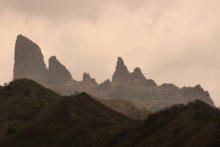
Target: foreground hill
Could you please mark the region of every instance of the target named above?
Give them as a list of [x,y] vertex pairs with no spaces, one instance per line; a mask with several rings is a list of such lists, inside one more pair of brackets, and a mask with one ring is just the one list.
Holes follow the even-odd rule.
[[153,147],[198,147],[220,147],[220,141],[220,110],[212,107],[201,101],[196,101],[191,103],[185,106],[183,105],[176,105],[158,112],[154,114],[149,116],[146,120],[137,126],[130,130],[130,132],[139,132],[137,133],[129,133],[119,141],[121,142],[116,146],[139,147],[144,147],[148,146]]
[[152,147],[183,146],[216,147],[220,146],[220,110],[212,107],[201,101],[196,101],[186,105],[178,105],[167,108],[150,115],[145,121],[134,121],[108,108],[85,93],[78,94],[73,96],[63,97],[47,89],[32,81],[24,79],[15,81],[4,87],[0,87],[0,136],[1,134],[0,146],[5,147],[81,147],[144,147],[148,146]]
[[82,93],[74,96],[62,97],[32,81],[24,79],[25,80],[18,80],[11,83],[7,86],[0,89],[0,114],[1,118],[0,123],[0,129],[1,141],[4,142],[1,146],[8,147],[26,147],[54,146],[65,143],[78,146],[82,143],[85,145],[100,143],[100,147],[102,143],[108,142],[105,137],[106,134],[112,134],[116,133],[120,130],[127,127],[134,122],[121,114],[114,111],[95,100],[85,93]]
[[96,99],[108,107],[112,109],[125,115],[130,118],[137,120],[142,120],[146,118],[147,118],[148,115],[152,113],[152,112],[144,107],[139,106],[135,105],[132,103],[128,101],[121,99],[112,99],[108,100],[104,99]]
[[151,79],[145,77],[140,68],[136,67],[132,72],[129,71],[126,65],[121,57],[118,58],[116,68],[111,80],[107,80],[100,84],[97,83],[95,79],[90,77],[89,73],[83,73],[83,81],[76,81],[71,75],[67,68],[54,56],[50,57],[49,61],[49,65],[47,68],[46,66],[43,55],[39,46],[35,43],[29,39],[21,35],[17,37],[15,48],[14,79],[19,79],[26,78],[31,79],[53,90],[62,95],[69,95],[74,94],[77,92],[83,92],[85,91],[91,95],[105,99],[119,99],[128,101],[142,107],[144,107],[153,111],[161,110],[163,108],[168,107],[175,104],[186,104],[195,100],[198,99],[211,105],[215,105],[214,104],[208,92],[204,90],[199,84],[194,87],[186,87],[180,88],[172,84],[167,84],[157,85],[156,82]]

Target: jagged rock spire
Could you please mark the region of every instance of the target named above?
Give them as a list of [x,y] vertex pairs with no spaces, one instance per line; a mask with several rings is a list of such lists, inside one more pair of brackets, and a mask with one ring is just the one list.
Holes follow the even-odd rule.
[[40,47],[32,41],[26,37],[22,35],[18,35],[17,38],[15,46],[15,54],[14,73],[13,78],[15,79],[19,79],[26,78],[34,80],[38,82],[43,83],[47,82],[48,72],[47,68],[45,64],[43,55],[42,55]]
[[72,81],[73,80],[71,75],[69,71],[67,70],[65,66],[60,63],[55,56],[51,56],[53,57],[50,57],[49,62],[49,82],[52,83],[63,83],[68,81]]
[[107,80],[106,80],[100,84],[98,85],[98,89],[103,90],[107,89],[112,87],[112,84],[108,78]]
[[141,70],[139,67],[136,67],[132,73],[131,74],[132,77],[139,80],[145,80],[146,79]]
[[93,79],[91,78],[89,73],[84,72],[83,77],[83,81],[89,81]]
[[118,83],[125,82],[130,79],[130,74],[128,70],[126,65],[124,63],[123,59],[120,57],[118,57],[118,59],[116,69],[113,75],[112,79],[112,83]]
[[91,83],[96,84],[97,84],[96,80],[93,78],[91,78],[90,74],[86,72],[84,72],[83,77],[83,82],[87,82],[88,84],[88,81],[91,85]]
[[146,87],[148,87],[157,86],[155,82],[154,81],[150,79],[146,79],[141,70],[139,67],[136,67],[132,73],[131,74],[133,84],[140,85]]

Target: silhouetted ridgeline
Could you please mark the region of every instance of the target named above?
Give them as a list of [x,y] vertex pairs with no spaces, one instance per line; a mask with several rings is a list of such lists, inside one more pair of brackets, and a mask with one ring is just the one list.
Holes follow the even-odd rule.
[[0,87],[0,146],[3,147],[144,147],[148,146],[153,147],[178,147],[184,147],[188,146],[197,147],[220,147],[220,110],[212,107],[201,101],[196,101],[186,105],[178,105],[167,108],[149,116],[145,121],[135,121],[128,118],[119,113],[112,110],[94,99],[86,93],[82,93],[70,96],[61,96],[50,90],[45,88],[31,80],[24,79],[11,82],[8,86]]
[[77,81],[73,79],[70,73],[60,61],[54,56],[49,59],[49,68],[46,67],[43,56],[40,47],[27,38],[19,34],[16,41],[15,50],[14,78],[15,79],[26,78],[31,79],[38,82],[43,85],[55,91],[60,94],[64,95],[68,95],[73,94],[76,92],[81,92],[85,91],[92,95],[96,97],[100,97],[106,99],[120,99],[129,101],[139,106],[143,106],[151,110],[159,110],[165,107],[170,106],[174,104],[185,104],[192,101],[197,100],[195,99],[201,100],[211,105],[214,105],[212,100],[210,97],[208,92],[203,90],[200,85],[193,87],[189,87],[179,88],[172,84],[165,84],[158,86],[153,80],[145,78],[139,67],[135,68],[133,72],[128,71],[127,67],[121,57],[118,58],[116,69],[112,77],[112,80],[107,80],[99,85],[88,73],[84,73],[82,81]]

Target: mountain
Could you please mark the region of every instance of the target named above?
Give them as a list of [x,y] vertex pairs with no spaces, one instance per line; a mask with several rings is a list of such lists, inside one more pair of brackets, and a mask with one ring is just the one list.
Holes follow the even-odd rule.
[[[199,84],[194,87],[187,87],[179,88],[173,84],[165,83],[159,86],[151,79],[147,79],[143,74],[140,68],[135,68],[133,72],[130,73],[127,69],[127,67],[124,62],[122,58],[118,58],[118,61],[116,66],[116,70],[113,75],[112,82],[108,81],[103,83],[96,88],[88,90],[88,94],[89,93],[95,96],[104,98],[109,99],[119,99],[128,101],[133,103],[136,105],[145,107],[153,111],[157,111],[170,106],[177,104],[186,104],[193,101],[197,100],[201,100],[213,106],[215,106],[208,92],[203,89]],[[103,84],[105,83],[105,87]],[[126,77],[126,79],[123,78]]]
[[219,141],[220,135],[220,110],[213,107],[201,101],[197,100],[197,101],[189,103],[188,105],[176,105],[158,112],[150,115],[147,119],[130,130],[115,147],[125,146],[130,147],[144,147],[148,146],[153,147],[177,147],[175,146],[182,147],[189,146],[189,147],[193,146],[204,147],[216,147],[220,146],[220,139]]
[[91,78],[90,74],[85,72],[83,75],[83,79],[81,83],[82,85],[86,86],[84,90],[83,88],[84,91],[86,88],[87,86],[87,89],[94,87],[98,86],[97,85],[97,83],[95,79],[93,78]]
[[129,71],[125,63],[121,57],[118,57],[115,72],[113,73],[112,80],[107,80],[101,83],[102,84],[97,83],[95,79],[91,78],[90,74],[85,72],[81,81],[75,81],[66,67],[54,56],[49,59],[49,68],[45,67],[44,59],[39,46],[38,46],[29,39],[19,34],[16,41],[15,50],[14,78],[15,79],[27,78],[34,80],[38,82],[46,87],[51,89],[62,95],[69,95],[74,94],[80,92],[86,92],[95,97],[100,97],[107,100],[111,99],[112,100],[117,99],[129,101],[131,103],[140,107],[144,107],[153,111],[157,111],[175,104],[186,104],[193,101],[197,100],[201,100],[213,106],[215,106],[208,92],[202,89],[201,85],[197,85],[194,87],[186,87],[180,88],[172,84],[166,83],[161,85],[157,85],[154,80],[145,77],[140,68],[136,67],[133,72]]
[[73,81],[72,77],[70,73],[66,68],[66,67],[59,62],[55,56],[51,56],[53,57],[50,57],[49,62],[49,73],[48,82],[51,84],[57,84],[64,83],[69,81]]
[[114,110],[115,111],[119,112],[130,118],[137,120],[141,119],[142,120],[146,118],[147,118],[148,115],[152,113],[152,112],[144,107],[142,107],[135,105],[132,103],[128,101],[120,99],[113,99],[109,100],[103,99],[96,99],[108,107]]
[[199,100],[192,102],[187,105],[177,105],[170,107],[149,115],[148,118],[142,121],[135,121],[128,118],[121,114],[110,109],[94,99],[89,95],[85,93],[69,96],[61,96],[50,90],[45,88],[31,80],[24,79],[12,81],[9,85],[0,88],[0,146],[5,147],[76,147],[144,147],[148,146],[153,147],[173,147],[197,146],[204,147],[216,147],[220,146],[220,110],[213,107]]
[[90,143],[102,144],[109,141],[104,138],[106,133],[113,134],[124,128],[128,127],[135,122],[123,115],[112,110],[94,99],[86,93],[81,93],[77,95],[67,96],[61,96],[51,91],[32,81],[25,79],[12,81],[8,86],[0,88],[0,113],[1,117],[0,124],[0,146],[9,147],[27,147],[31,146],[35,147],[44,146],[64,146],[60,144],[68,144],[68,146],[80,146],[83,142],[83,145],[89,146]]
[[14,73],[14,79],[29,78],[41,83],[45,83],[47,82],[48,74],[48,70],[44,61],[44,58],[41,52],[41,51],[40,47],[29,39],[24,36],[20,35],[18,35],[15,46],[15,54]]
[[118,57],[116,68],[116,69],[112,77],[112,84],[115,85],[123,85],[127,84],[131,85],[147,87],[152,87],[157,86],[155,82],[152,80],[150,80],[146,79],[141,70],[139,67],[136,67],[132,73],[130,73],[122,58],[120,57]]
[[112,77],[112,83],[115,84],[122,84],[127,82],[130,78],[130,74],[127,68],[127,66],[125,66],[123,59],[120,57],[118,57],[118,59],[116,69]]

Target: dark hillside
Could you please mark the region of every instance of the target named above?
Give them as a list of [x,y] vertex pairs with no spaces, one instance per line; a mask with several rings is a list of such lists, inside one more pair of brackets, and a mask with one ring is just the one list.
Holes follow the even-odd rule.
[[216,146],[220,146],[220,139],[219,141],[220,135],[220,110],[214,108],[203,102],[199,101],[196,101],[191,103],[186,106],[182,105],[177,105],[163,110],[151,115],[141,124],[140,124],[135,128],[129,132],[138,132],[136,133],[129,133],[126,137],[122,139],[118,146],[124,146],[131,147],[135,146],[142,147],[148,146],[152,147],[156,147],[160,146],[165,147],[169,146],[170,147],[183,146],[183,147],[187,146],[192,147],[196,146],[203,147]]
[[10,136],[10,130],[14,130],[14,132],[16,132],[20,131],[29,124],[39,120],[45,116],[48,112],[54,105],[56,103],[60,100],[60,96],[57,94],[49,90],[30,80],[24,79],[22,80],[17,80],[4,87],[0,88],[0,138],[3,139],[6,137]]
[[135,121],[130,119],[119,113],[114,111],[97,101],[87,94],[83,93],[76,95],[63,97],[49,90],[30,80],[25,79],[12,82],[7,86],[0,88],[0,133],[1,137],[0,144],[1,147],[147,147],[189,147],[220,147],[220,110],[213,107],[201,101],[192,102],[187,105],[176,105],[162,110],[149,116],[145,121]]
[[[9,84],[8,86],[4,87],[1,93],[0,101],[2,105],[0,111],[5,118],[1,120],[1,135],[5,137],[1,140],[4,142],[2,146],[7,147],[26,147],[33,146],[31,147],[48,146],[91,146],[91,144],[103,146],[102,145],[108,142],[106,137],[116,133],[116,134],[120,131],[134,123],[134,121],[129,119],[123,115],[114,111],[95,100],[87,94],[83,93],[74,96],[62,97],[51,91],[42,87],[36,83],[32,81],[24,79],[25,80],[18,80]],[[112,140],[108,140],[112,143]]]

